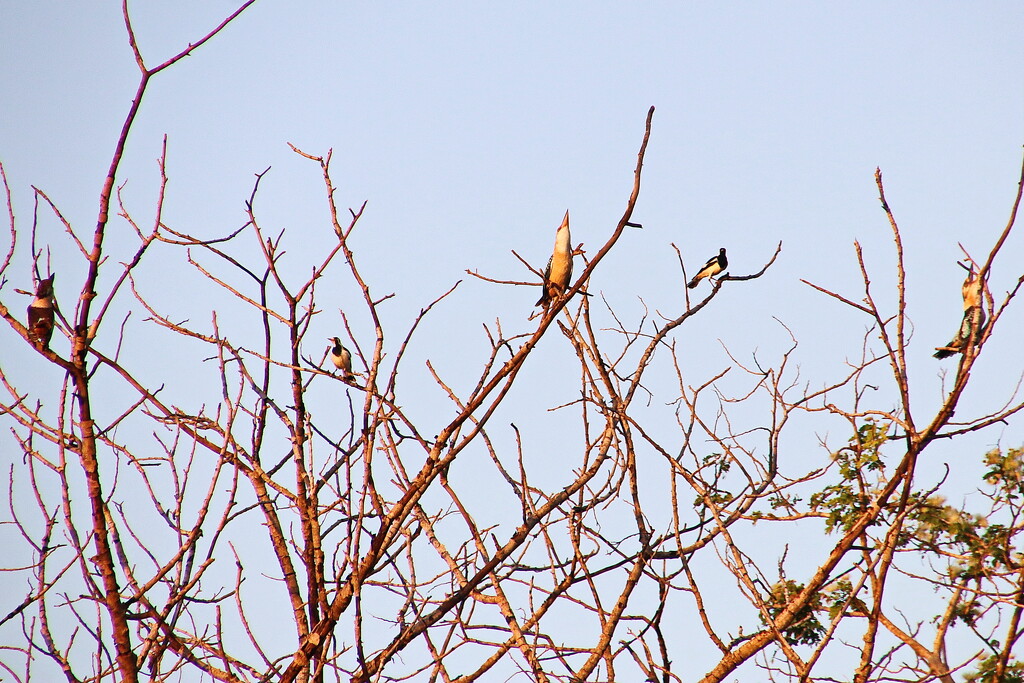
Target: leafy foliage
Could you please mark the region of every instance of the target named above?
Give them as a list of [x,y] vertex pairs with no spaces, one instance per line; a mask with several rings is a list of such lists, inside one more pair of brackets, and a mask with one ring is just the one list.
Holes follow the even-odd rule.
[[967,683],[1024,683],[1024,662],[1016,662],[1009,664],[1000,671],[999,666],[1000,658],[996,656],[988,656],[981,661],[976,671],[965,674],[964,679]]
[[[820,595],[816,595],[798,611],[792,623],[781,631],[786,640],[792,645],[814,645],[820,642],[826,631],[825,627],[817,617],[815,613],[823,608]],[[791,599],[802,591],[806,586],[791,580],[783,580],[773,585],[766,606],[768,614],[773,618],[789,606]],[[769,624],[762,615],[762,623]]]
[[831,533],[837,530],[848,531],[870,505],[876,487],[869,483],[865,474],[883,471],[882,448],[888,440],[890,423],[869,418],[858,427],[846,446],[833,453],[832,458],[836,462],[842,482],[825,487],[809,498],[812,511],[826,511],[826,531]]

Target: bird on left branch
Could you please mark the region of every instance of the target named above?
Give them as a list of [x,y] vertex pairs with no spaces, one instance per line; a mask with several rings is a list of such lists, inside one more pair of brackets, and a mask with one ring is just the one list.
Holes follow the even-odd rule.
[[55,315],[54,306],[54,296],[53,285],[55,274],[51,274],[48,278],[41,280],[37,285],[35,297],[28,307],[28,335],[31,342],[40,350],[47,349],[53,332]]

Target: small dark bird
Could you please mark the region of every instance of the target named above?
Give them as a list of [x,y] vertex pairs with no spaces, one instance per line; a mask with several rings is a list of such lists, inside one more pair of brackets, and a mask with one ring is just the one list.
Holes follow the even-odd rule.
[[330,349],[330,355],[333,365],[343,373],[343,379],[350,381],[353,377],[351,370],[352,366],[351,353],[343,346],[338,337],[333,337],[328,340],[333,341],[333,345]]
[[701,279],[705,278],[709,278],[723,271],[728,265],[725,248],[720,248],[718,255],[708,260],[701,270],[692,278],[687,287],[691,289],[695,288]]
[[40,350],[48,348],[54,326],[54,301],[53,282],[56,274],[51,274],[49,278],[40,281],[37,286],[34,300],[28,307],[28,333],[30,341]]
[[959,330],[954,337],[946,346],[937,348],[934,358],[941,359],[946,358],[963,351],[970,346],[977,344],[983,330],[986,319],[981,296],[982,282],[971,269],[962,286],[962,292],[964,313]]
[[535,305],[547,307],[551,300],[556,298],[564,292],[569,284],[572,272],[572,255],[569,225],[569,212],[566,211],[563,221],[556,232],[554,251],[545,269],[542,295]]

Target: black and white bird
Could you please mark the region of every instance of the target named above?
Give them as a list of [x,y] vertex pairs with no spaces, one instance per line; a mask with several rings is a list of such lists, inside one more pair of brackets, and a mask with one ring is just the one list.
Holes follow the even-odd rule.
[[720,248],[718,255],[709,259],[699,272],[692,278],[687,287],[691,289],[695,288],[701,279],[705,278],[709,278],[722,272],[728,265],[725,248]]
[[981,294],[982,286],[981,280],[971,268],[962,286],[962,295],[964,312],[960,327],[951,341],[943,347],[938,347],[933,357],[942,359],[964,351],[968,347],[977,343],[981,336],[986,320]]
[[54,327],[54,301],[53,282],[56,274],[52,274],[37,284],[35,298],[28,307],[28,333],[30,341],[40,350],[48,348]]
[[343,373],[343,379],[350,381],[353,377],[351,370],[352,366],[351,353],[342,344],[338,337],[333,337],[328,339],[334,343],[329,350],[331,360],[334,366]]
[[571,278],[572,270],[572,254],[569,224],[569,212],[566,211],[564,218],[556,233],[553,253],[545,269],[542,295],[535,305],[547,307],[551,300],[555,299],[567,289]]

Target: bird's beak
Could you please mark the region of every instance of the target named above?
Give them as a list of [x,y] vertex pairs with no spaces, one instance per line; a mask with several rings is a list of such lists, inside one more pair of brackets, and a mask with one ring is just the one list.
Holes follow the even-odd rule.
[[567,210],[563,219],[563,221],[560,227],[567,227],[569,224],[569,211]]

